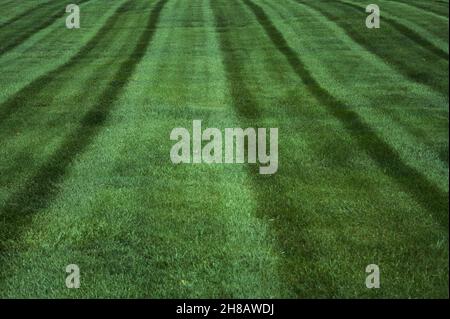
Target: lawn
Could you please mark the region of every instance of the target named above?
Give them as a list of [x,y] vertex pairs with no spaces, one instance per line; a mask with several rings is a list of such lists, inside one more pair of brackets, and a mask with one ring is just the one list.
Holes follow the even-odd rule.
[[[89,298],[449,298],[448,136],[449,130],[448,0],[377,0],[381,13],[381,29],[366,29],[366,0],[71,0],[80,5],[81,29],[66,29],[64,0],[0,0],[0,298]],[[279,128],[279,167],[275,175],[260,175],[256,164],[215,164],[175,165],[170,161],[171,131],[179,127],[192,128],[193,120],[200,120],[205,128]],[[69,290],[65,284],[67,264],[80,266],[81,288]],[[381,288],[369,290],[365,284],[368,264],[379,265]]]

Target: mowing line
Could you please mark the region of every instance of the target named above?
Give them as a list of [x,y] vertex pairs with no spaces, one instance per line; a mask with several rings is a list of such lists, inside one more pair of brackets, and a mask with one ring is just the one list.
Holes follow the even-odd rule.
[[66,63],[47,73],[42,75],[27,85],[0,105],[0,124],[13,115],[17,111],[24,106],[23,101],[27,100],[30,95],[36,95],[42,90],[59,74],[79,63],[79,59],[88,54],[91,50],[95,48],[97,44],[110,30],[116,23],[122,12],[131,4],[131,0],[129,0],[116,9],[112,16],[108,18],[108,19],[98,32],[73,56]]
[[0,24],[0,28],[7,26],[21,19],[26,17],[31,14],[35,13],[36,10],[41,10],[39,9],[44,8],[47,6],[51,3],[56,1],[58,0],[50,0],[46,2],[39,4],[34,7],[30,8],[23,12],[19,14]]
[[243,67],[240,63],[239,58],[234,53],[232,42],[228,34],[228,30],[226,30],[227,20],[224,16],[218,13],[216,6],[212,6],[216,23],[216,32],[220,34],[220,48],[221,48],[227,82],[231,91],[231,95],[234,100],[234,105],[238,114],[243,117],[249,119],[259,119],[261,115],[258,107],[254,100],[250,91],[245,84],[245,81],[241,73]]
[[[319,6],[303,0],[293,0],[301,5],[304,5],[319,13],[342,28],[347,35],[357,43],[383,60],[393,61],[391,65],[399,72],[411,80],[419,84],[422,84],[448,97],[448,86],[444,83],[438,83],[436,84],[430,83],[435,79],[430,77],[430,75],[422,73],[418,70],[407,64],[409,60],[392,60],[392,58],[378,51],[376,47],[374,47],[368,38],[362,37],[359,33],[352,30],[347,23],[339,21],[336,16]],[[360,8],[349,7],[353,10],[357,10],[360,14]]]
[[[83,152],[100,130],[116,100],[134,72],[137,65],[143,58],[154,36],[161,11],[168,0],[159,0],[152,9],[149,16],[146,28],[141,35],[132,53],[120,66],[114,77],[100,96],[96,105],[89,110],[82,119],[78,128],[68,136],[62,144],[20,191],[10,197],[2,210],[2,217],[5,224],[14,227],[14,238],[18,237],[26,224],[30,221],[30,217],[42,209],[48,206],[57,191],[55,186],[63,177],[67,168],[76,156]],[[135,1],[127,0],[116,12],[99,32],[77,56],[68,63],[73,65],[80,56],[85,54],[95,46],[97,38],[107,32],[111,32],[110,26],[115,23],[120,12],[127,9]],[[1,251],[4,243],[0,244]],[[66,64],[62,69],[67,68]]]
[[[413,2],[409,0],[395,0],[411,7],[413,7],[419,9],[419,10],[433,14],[440,18],[444,18],[444,19],[448,20],[448,15],[444,14],[443,14],[439,11],[437,9],[433,10],[433,8],[429,6],[430,2],[431,1],[426,1],[426,5],[427,4],[425,7],[415,2]],[[446,4],[448,7],[448,3],[440,1],[440,3]]]
[[[389,107],[383,107],[381,106],[373,109],[375,112],[379,112],[383,119],[387,115],[404,130],[406,134],[415,139],[414,145],[418,146],[422,144],[426,147],[424,148],[420,147],[420,152],[435,154],[444,165],[448,168],[448,156],[445,156],[444,150],[440,147],[436,149],[436,141],[427,135],[428,130],[409,123],[402,117],[397,114],[397,111]],[[319,13],[317,15],[318,21],[323,24],[327,24],[330,28],[335,28],[339,30],[339,33],[336,33],[336,37],[349,40],[344,42],[353,49],[353,47],[362,55],[373,56],[381,66],[385,66],[387,68],[377,69],[376,73],[380,73],[387,74],[396,73],[396,70],[385,64],[385,62],[378,57],[372,54],[349,37],[341,27],[334,22]],[[273,6],[271,1],[264,1],[264,4],[277,12],[281,16],[283,16],[281,6]],[[430,116],[430,110],[426,110],[411,109],[411,111],[416,112],[415,117],[424,116]],[[366,61],[363,63],[370,63],[371,58],[362,60],[358,58],[359,63]],[[303,31],[301,28],[292,27],[293,31],[298,33]],[[318,12],[310,7],[304,9],[313,11],[313,16]],[[370,99],[375,100],[379,98],[379,95],[373,95]],[[410,81],[401,75],[398,76],[409,83]],[[351,105],[357,105],[347,100],[342,103],[348,103]],[[347,63],[352,63],[349,59]],[[415,86],[415,82],[410,84]],[[432,112],[436,112],[434,108]],[[290,11],[285,9],[284,11]]]
[[7,12],[5,11],[11,10],[11,7],[16,6],[16,0],[5,0],[1,2],[0,7],[1,5],[0,10],[3,12]]
[[[421,10],[416,7],[410,6],[402,2],[397,2],[389,0],[381,0],[383,1],[382,5],[384,9],[383,12],[390,12],[395,19],[401,19],[409,23],[414,24],[409,28],[415,29],[414,26],[418,26],[426,31],[431,33],[431,35],[426,35],[422,33],[422,37],[428,38],[431,37],[437,37],[441,44],[433,43],[448,52],[448,21],[447,21],[439,16],[432,13]],[[390,3],[388,6],[384,6],[384,2]],[[440,34],[446,29],[446,35]]]
[[[2,55],[18,46],[19,45],[24,42],[36,33],[48,27],[52,24],[57,20],[65,15],[64,6],[63,8],[59,2],[58,4],[58,9],[52,13],[49,13],[46,19],[42,20],[40,24],[36,26],[33,23],[28,30],[21,34],[17,38],[13,38],[11,42],[0,48],[0,55]],[[91,0],[79,0],[74,2],[79,5],[80,5]],[[46,7],[45,5],[41,7]]]
[[[393,179],[415,198],[420,205],[434,216],[439,224],[446,229],[448,228],[448,192],[443,192],[433,184],[421,173],[403,162],[398,153],[385,142],[361,119],[359,115],[333,96],[317,82],[293,49],[289,45],[284,37],[281,33],[274,25],[261,7],[249,0],[242,0],[249,7],[276,47],[285,57],[295,72],[307,86],[312,95],[328,109],[331,115],[338,119],[350,134],[354,137],[358,144],[377,164],[384,173]],[[364,135],[359,133],[364,131]]]
[[[384,14],[383,20],[390,24],[401,33],[427,50],[431,52],[437,56],[445,60],[448,60],[449,54],[426,39],[420,35],[420,34],[406,26],[398,22],[394,19],[387,17]],[[358,5],[354,3],[341,0],[340,2],[345,5],[360,11],[361,12],[365,12],[365,7]]]
[[[291,199],[286,196],[289,192],[285,184],[280,178],[279,173],[268,177],[260,175],[255,167],[246,165],[250,179],[253,185],[252,189],[257,199],[256,216],[273,220],[272,227],[282,251],[287,252],[288,256],[283,256],[279,271],[287,279],[284,284],[291,282],[301,283],[304,279],[304,266],[288,257],[292,256],[308,259],[315,254],[316,249],[306,237],[302,236],[304,234],[305,220],[301,218],[302,214],[301,209],[293,203]],[[249,124],[259,126],[262,119],[262,115],[256,99],[248,86],[245,76],[240,72],[245,68],[241,58],[234,53],[232,31],[227,26],[227,18],[217,5],[217,1],[211,0],[211,4],[216,22],[216,29],[222,54],[224,70],[226,74],[233,106],[243,127]],[[324,272],[322,280],[330,290],[330,295],[335,287],[331,278]],[[307,297],[299,286],[286,287],[293,292],[296,297]],[[291,242],[293,238],[297,239],[294,246]],[[241,5],[237,0],[232,3]],[[231,1],[227,0],[228,5]]]

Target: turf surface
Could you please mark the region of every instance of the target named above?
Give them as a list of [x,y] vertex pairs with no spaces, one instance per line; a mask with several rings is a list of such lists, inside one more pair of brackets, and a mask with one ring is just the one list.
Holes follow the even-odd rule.
[[[131,297],[164,298],[172,297],[403,298],[448,298],[448,1],[377,1],[382,10],[381,29],[367,30],[364,0],[324,0],[80,0],[81,30],[66,30],[64,4],[55,0],[17,2],[0,0],[0,144],[0,297]],[[204,127],[279,127],[280,165],[276,175],[262,176],[255,165],[173,165],[170,161],[170,131],[176,127],[192,127],[192,120],[201,119]],[[365,267],[377,263],[381,270],[381,289],[370,290],[365,287]],[[65,266],[74,263],[81,268],[81,289],[65,288]]]

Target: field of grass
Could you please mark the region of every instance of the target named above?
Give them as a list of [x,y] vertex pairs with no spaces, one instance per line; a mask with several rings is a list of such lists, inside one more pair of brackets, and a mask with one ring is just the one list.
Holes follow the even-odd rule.
[[[372,2],[355,0],[70,0],[81,5],[81,29],[67,30],[64,0],[0,0],[0,297],[52,297],[200,298],[447,298],[449,273],[448,174],[449,95],[448,48],[448,1],[378,0],[381,11],[381,29],[367,29],[365,6]],[[174,165],[170,160],[170,131],[177,127],[191,128],[196,118],[205,127],[279,128],[279,171],[273,175],[260,175],[256,165]],[[81,271],[81,289],[66,289],[67,264],[78,264]],[[367,289],[365,267],[377,263],[381,273],[381,289]]]

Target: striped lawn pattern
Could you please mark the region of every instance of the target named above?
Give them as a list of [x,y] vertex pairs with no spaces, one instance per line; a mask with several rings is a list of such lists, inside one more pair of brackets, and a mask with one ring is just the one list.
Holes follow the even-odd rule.
[[[448,1],[381,0],[381,30],[367,30],[364,0],[80,0],[81,30],[65,29],[65,6],[58,0],[20,1],[0,0],[0,144],[0,297],[249,298],[448,298]],[[192,120],[201,119],[203,127],[279,127],[280,166],[276,175],[260,175],[255,165],[173,165],[170,161],[170,131],[177,127],[192,127]],[[365,286],[365,267],[371,263],[381,266],[381,289],[368,290]],[[81,267],[81,289],[65,288],[65,266],[74,263]]]

